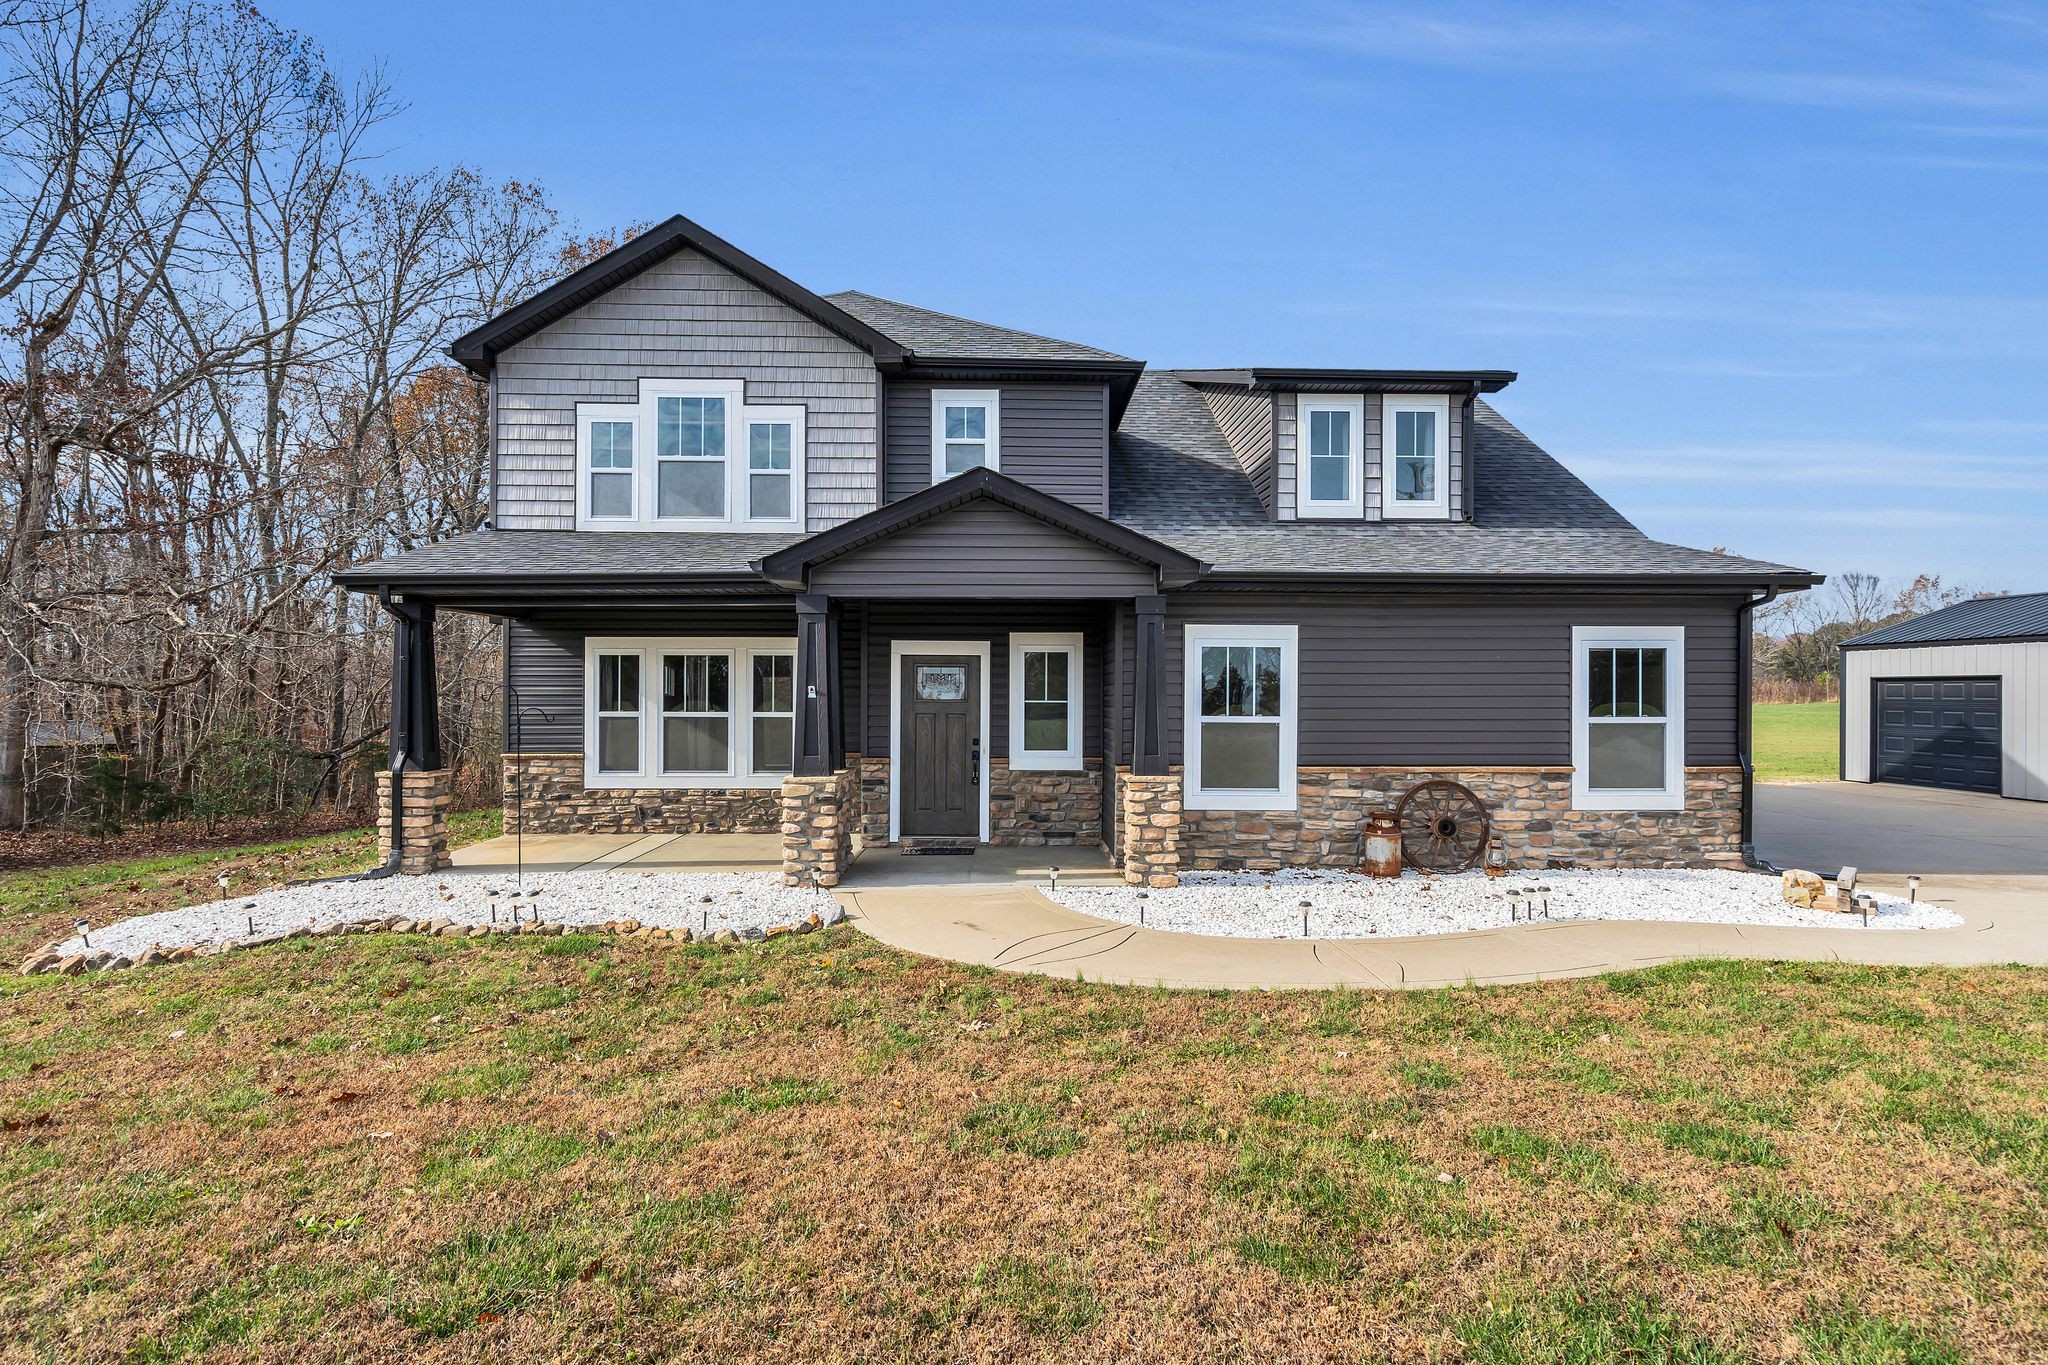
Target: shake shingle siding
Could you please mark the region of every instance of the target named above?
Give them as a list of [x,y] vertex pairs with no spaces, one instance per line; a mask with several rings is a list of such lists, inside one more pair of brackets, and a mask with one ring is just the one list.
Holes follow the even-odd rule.
[[960,383],[891,383],[887,398],[885,501],[895,501],[931,485],[933,443],[932,396],[935,389],[996,390],[1000,395],[999,459],[1002,473],[1100,516],[1108,513],[1109,386],[1101,383]]
[[810,529],[824,529],[874,507],[876,499],[875,368],[861,349],[695,252],[683,250],[498,355],[496,370],[496,524],[509,529],[573,529],[576,503],[576,404],[634,401],[642,378],[741,378],[749,401],[807,406],[807,490]]

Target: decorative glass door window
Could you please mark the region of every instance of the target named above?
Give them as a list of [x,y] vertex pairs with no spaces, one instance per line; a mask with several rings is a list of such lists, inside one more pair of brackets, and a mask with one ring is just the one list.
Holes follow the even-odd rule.
[[1583,809],[1643,810],[1680,809],[1683,805],[1683,628],[1580,628],[1574,629],[1574,803]]
[[717,397],[664,397],[657,399],[656,514],[658,518],[722,519],[726,514],[726,401]]
[[752,722],[752,770],[757,773],[787,773],[793,771],[794,653],[756,653],[751,656]]
[[634,424],[629,421],[600,420],[589,423],[589,479],[588,500],[591,517],[631,519],[634,515]]
[[933,395],[934,483],[976,468],[1000,469],[999,446],[999,395],[994,392],[935,391]]
[[640,727],[641,657],[636,653],[607,653],[598,655],[596,696],[597,766],[600,773],[635,773],[640,768],[641,740]]
[[921,666],[916,667],[914,684],[917,699],[927,701],[955,701],[965,699],[966,669],[955,666]]
[[793,426],[785,422],[754,422],[749,424],[748,493],[748,517],[757,520],[788,520],[792,514],[792,462]]
[[666,773],[725,773],[731,771],[730,748],[731,734],[730,675],[732,660],[728,653],[663,654],[662,659],[662,747],[661,770]]

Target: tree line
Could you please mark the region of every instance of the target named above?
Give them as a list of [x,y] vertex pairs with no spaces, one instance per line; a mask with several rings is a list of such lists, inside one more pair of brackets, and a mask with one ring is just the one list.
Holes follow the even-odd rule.
[[[574,237],[534,184],[492,182],[470,166],[398,171],[382,165],[402,102],[378,70],[345,76],[313,42],[242,4],[192,0],[0,0],[0,424],[7,506],[0,508],[0,829],[48,818],[120,820],[290,814],[319,805],[362,810],[383,751],[389,682],[388,634],[378,606],[328,583],[335,568],[477,528],[488,514],[486,388],[440,357],[446,339],[517,302],[611,242]],[[446,753],[477,791],[496,781],[498,638],[488,623],[456,614],[440,630]]]
[[1874,573],[1850,572],[1833,576],[1821,589],[1789,595],[1757,613],[1752,642],[1753,700],[1767,702],[1839,701],[1837,646],[1849,639],[1965,600],[2002,595],[1945,584],[1940,576],[1923,573],[1904,583],[1889,582]]

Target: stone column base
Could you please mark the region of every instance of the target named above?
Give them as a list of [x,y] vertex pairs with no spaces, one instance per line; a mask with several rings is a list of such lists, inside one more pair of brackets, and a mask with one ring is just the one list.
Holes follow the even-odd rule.
[[1118,773],[1120,828],[1119,851],[1126,884],[1163,888],[1179,885],[1182,814],[1182,778],[1178,772],[1161,775],[1137,775],[1121,768]]
[[850,768],[822,776],[785,776],[781,787],[783,856],[782,881],[788,886],[835,887],[852,859],[854,826],[860,811],[859,774]]
[[[453,801],[451,772],[445,769],[427,771],[409,770],[402,774],[400,828],[400,873],[421,876],[449,866],[447,820]],[[378,857],[380,865],[391,857],[393,829],[391,793],[392,777],[387,770],[377,773]]]

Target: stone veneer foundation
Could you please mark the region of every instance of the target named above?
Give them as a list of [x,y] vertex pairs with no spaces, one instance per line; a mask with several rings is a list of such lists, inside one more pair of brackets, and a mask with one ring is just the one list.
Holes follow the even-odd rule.
[[1444,778],[1465,784],[1487,807],[1494,831],[1515,868],[1740,866],[1740,770],[1733,767],[1688,768],[1686,809],[1667,812],[1597,812],[1573,810],[1570,767],[1435,768],[1303,767],[1298,770],[1298,806],[1294,812],[1183,811],[1180,768],[1163,777],[1139,778],[1119,769],[1123,864],[1127,883],[1169,886],[1179,871],[1228,869],[1271,870],[1289,866],[1356,867],[1363,859],[1363,823],[1373,810],[1394,808],[1403,792],[1420,781]]
[[[401,809],[397,826],[401,836],[399,872],[411,875],[427,874],[449,866],[447,819],[453,803],[452,773],[447,769],[427,771],[411,770],[402,773]],[[394,825],[391,806],[392,776],[388,771],[378,771],[376,783],[377,801],[378,860],[380,865],[390,859]]]
[[[990,844],[1031,846],[1102,845],[1103,762],[1098,758],[1087,758],[1081,771],[1051,772],[1012,769],[1005,758],[990,759]],[[858,768],[860,808],[857,827],[864,846],[879,847],[889,843],[890,761],[885,757],[849,756],[849,766]]]
[[783,818],[783,797],[780,788],[675,789],[671,788],[585,788],[582,754],[527,754],[522,756],[504,755],[503,807],[507,832],[515,828],[514,780],[524,770],[523,816],[526,833],[778,833]]

